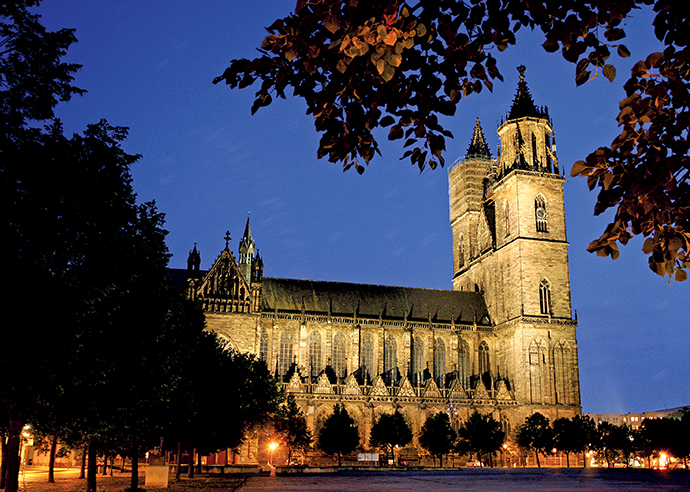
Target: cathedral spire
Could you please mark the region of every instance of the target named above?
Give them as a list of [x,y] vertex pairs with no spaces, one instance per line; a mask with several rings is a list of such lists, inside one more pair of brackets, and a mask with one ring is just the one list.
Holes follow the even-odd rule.
[[471,142],[466,153],[466,159],[472,158],[491,159],[492,157],[480,124],[479,118],[477,116],[473,136]]
[[249,215],[248,216],[243,236],[239,246],[239,257],[240,255],[239,267],[247,282],[251,282],[251,273],[255,250],[255,244],[252,235]]
[[529,89],[525,80],[525,75],[526,68],[523,64],[516,68],[520,74],[517,91],[510,110],[507,120],[512,120],[525,117],[544,118],[548,118],[548,113],[546,109],[539,109],[535,104],[530,93]]

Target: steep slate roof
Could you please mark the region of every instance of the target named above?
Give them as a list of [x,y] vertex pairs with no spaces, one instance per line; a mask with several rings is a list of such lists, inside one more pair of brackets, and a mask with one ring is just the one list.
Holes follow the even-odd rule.
[[274,278],[263,277],[261,311],[284,311],[316,313],[351,316],[356,312],[359,317],[374,318],[381,316],[387,319],[396,318],[403,319],[407,312],[409,321],[420,321],[445,322],[467,323],[490,324],[481,322],[482,318],[488,314],[483,297],[480,293],[470,292],[348,283]]
[[535,105],[526,82],[525,79],[524,73],[526,69],[522,64],[518,69],[520,73],[520,79],[518,83],[518,88],[508,116],[508,120],[518,119],[524,117],[548,118],[548,114],[546,109],[540,109]]
[[492,157],[480,124],[479,118],[477,116],[473,136],[471,142],[466,153],[466,158],[478,157],[482,158],[491,159]]

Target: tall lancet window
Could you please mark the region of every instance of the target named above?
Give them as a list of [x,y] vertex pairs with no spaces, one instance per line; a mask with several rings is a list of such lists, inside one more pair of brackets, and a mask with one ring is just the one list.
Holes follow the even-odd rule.
[[260,360],[268,361],[268,357],[269,337],[267,331],[263,328],[260,335],[259,354]]
[[434,376],[436,377],[437,383],[440,388],[443,388],[445,384],[446,367],[445,346],[443,339],[439,338],[437,340],[435,355],[434,360]]
[[549,283],[546,279],[543,279],[540,284],[539,288],[540,310],[541,314],[551,314],[551,291]]
[[397,357],[397,344],[393,335],[390,335],[385,342],[384,351],[384,375],[386,384],[390,385],[397,380],[397,372],[398,368]]
[[419,336],[414,338],[412,348],[413,348],[412,355],[412,378],[414,384],[421,384],[424,368],[424,354],[423,341]]
[[547,221],[547,216],[545,200],[543,196],[540,195],[535,198],[535,208],[536,228],[538,232],[548,232]]
[[462,268],[463,267],[465,263],[464,256],[464,240],[462,234],[459,238],[458,243],[458,268]]
[[340,332],[335,335],[333,342],[333,368],[337,376],[344,379],[347,375],[346,358],[345,354],[346,346],[346,340],[344,335]]
[[322,368],[322,349],[321,336],[318,331],[314,331],[310,334],[309,341],[309,356],[310,374],[312,378],[318,376]]
[[279,368],[279,372],[281,376],[287,374],[288,371],[292,362],[293,350],[293,337],[291,332],[287,329],[282,332],[280,343],[280,348],[278,364]]
[[368,333],[364,335],[361,345],[361,366],[362,374],[366,382],[370,382],[372,378],[371,377],[374,371],[374,347],[372,335]]
[[484,341],[482,341],[479,346],[479,374],[481,381],[485,386],[487,390],[492,390],[492,384],[490,360],[489,345]]
[[505,235],[506,237],[510,235],[510,227],[511,229],[510,220],[510,210],[509,201],[506,201],[505,204]]

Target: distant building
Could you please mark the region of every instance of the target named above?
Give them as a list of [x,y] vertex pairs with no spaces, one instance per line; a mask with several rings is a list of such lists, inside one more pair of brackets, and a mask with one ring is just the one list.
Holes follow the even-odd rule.
[[[196,248],[190,253],[187,271],[175,272],[186,277],[188,295],[204,305],[208,326],[235,349],[256,354],[276,372],[304,410],[311,428],[316,431],[335,404],[342,404],[359,425],[362,447],[367,450],[370,429],[378,415],[400,409],[408,418],[416,435],[429,415],[447,411],[457,426],[475,410],[495,416],[509,434],[535,411],[554,419],[580,414],[580,393],[576,333],[577,321],[572,317],[562,173],[557,160],[554,133],[547,109],[535,106],[520,66],[520,79],[512,106],[497,130],[500,140],[500,154],[492,157],[478,119],[467,154],[449,168],[450,221],[454,255],[452,291],[263,277],[264,264],[256,251],[249,219],[239,246],[239,262],[229,248],[229,234],[224,248],[208,271],[200,270],[200,256]],[[253,439],[243,451],[242,461],[256,461],[263,444]]]
[[674,417],[680,418],[681,415],[684,408],[690,408],[690,406],[678,407],[669,409],[639,413],[615,414],[586,414],[598,424],[602,422],[608,422],[615,425],[620,425],[625,424],[634,429],[638,429],[640,426],[643,420],[655,418]]

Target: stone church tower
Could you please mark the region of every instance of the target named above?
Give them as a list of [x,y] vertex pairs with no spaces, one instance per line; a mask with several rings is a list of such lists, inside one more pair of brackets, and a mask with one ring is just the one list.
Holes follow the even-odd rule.
[[495,328],[496,342],[494,376],[506,377],[512,383],[517,401],[524,405],[555,405],[580,406],[576,338],[576,322],[572,319],[563,187],[564,178],[560,173],[556,156],[554,131],[546,108],[538,108],[534,103],[524,77],[524,67],[519,67],[520,79],[512,107],[497,129],[500,140],[500,151],[496,160],[492,157],[478,120],[465,158],[456,162],[449,172],[450,217],[453,234],[454,268],[453,285],[455,290],[468,290],[482,293]]
[[[535,106],[520,66],[520,82],[511,109],[497,129],[500,140],[499,156],[492,157],[478,119],[467,154],[449,169],[450,218],[454,250],[453,291],[263,277],[263,262],[257,252],[248,218],[239,247],[239,262],[230,250],[228,232],[225,247],[208,271],[199,271],[200,257],[195,245],[185,270],[170,272],[205,309],[208,328],[216,332],[229,348],[252,353],[265,361],[302,408],[315,434],[336,405],[343,405],[359,425],[362,449],[368,451],[369,433],[378,416],[398,410],[405,414],[417,436],[426,418],[437,412],[447,412],[456,428],[476,410],[493,416],[509,435],[527,417],[537,411],[553,419],[580,414],[576,321],[572,319],[562,176],[555,153],[554,130],[546,109]],[[254,436],[234,461],[257,462],[266,454],[262,435]],[[418,454],[417,437],[400,455],[414,457]]]

